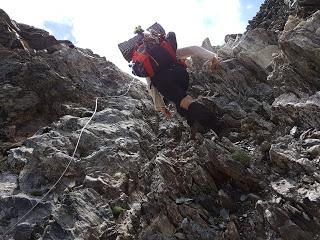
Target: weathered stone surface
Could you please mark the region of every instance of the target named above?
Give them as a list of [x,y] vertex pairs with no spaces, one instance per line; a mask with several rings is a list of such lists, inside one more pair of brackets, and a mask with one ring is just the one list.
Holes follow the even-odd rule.
[[62,197],[61,201],[52,214],[53,221],[50,222],[46,227],[43,234],[43,239],[51,239],[57,237],[57,229],[59,229],[59,235],[65,239],[77,239],[75,238],[90,239],[94,236],[98,237],[102,233],[101,227],[110,226],[114,225],[112,213],[109,205],[103,201],[100,195],[91,189],[80,189],[72,192]]
[[272,120],[280,124],[292,125],[296,125],[308,128],[309,127],[317,128],[320,124],[320,92],[318,92],[311,96],[307,96],[300,98],[297,97],[293,94],[284,94],[275,99],[274,103],[272,105]]
[[298,25],[294,28],[288,31],[284,31],[279,38],[279,43],[282,53],[274,58],[273,66],[273,72],[268,77],[268,81],[274,85],[275,90],[278,94],[292,92],[301,98],[307,92],[310,96],[319,90],[319,80],[320,72],[319,68],[320,62],[319,58],[320,54],[319,50],[320,42],[318,30],[320,25],[320,11],[316,11],[308,20],[301,20],[300,18]]
[[8,48],[24,48],[24,44],[22,40],[20,38],[18,33],[19,29],[15,22],[11,21],[10,17],[1,9],[0,10],[0,37],[0,42],[1,46]]
[[[220,140],[212,131],[203,135],[192,133],[182,118],[176,115],[169,121],[164,121],[155,113],[142,83],[136,81],[127,95],[119,98],[99,98],[97,113],[84,131],[75,156],[71,157],[81,129],[92,115],[95,97],[114,96],[126,91],[131,78],[105,59],[86,49],[76,48],[71,42],[56,40],[45,31],[12,21],[4,12],[0,12],[0,94],[0,233],[5,232],[50,189],[70,161],[70,166],[58,184],[41,204],[6,237],[17,239],[80,239],[101,240],[164,239],[168,240],[225,239],[317,239],[319,235],[320,204],[320,156],[318,60],[319,13],[314,11],[317,5],[314,1],[271,1],[267,0],[246,33],[227,35],[223,46],[212,46],[208,38],[202,43],[205,48],[218,53],[221,61],[218,71],[213,73],[198,59],[190,70],[190,94],[220,116],[231,116],[241,123],[241,128],[227,129]],[[303,2],[307,8],[304,16],[295,16]]]
[[264,29],[258,28],[253,30],[252,30],[243,35],[239,42],[233,49],[234,54],[241,58],[248,58],[257,63],[262,69],[266,69],[271,63],[273,59],[273,54],[277,54],[280,51],[277,45],[276,35],[272,32]]
[[50,47],[59,43],[55,38],[55,37],[51,35],[47,32],[43,30],[39,29],[37,29],[28,25],[22,24],[18,24],[20,34],[23,39],[27,42],[29,47],[36,50],[40,50],[47,49]]
[[17,186],[17,176],[12,174],[8,172],[4,172],[0,174],[0,195],[3,196],[9,196],[13,193]]
[[298,0],[296,5],[296,9],[297,15],[302,17],[304,18],[308,17],[314,13],[315,11],[320,10],[320,5],[319,1],[315,0]]
[[319,12],[314,13],[311,18],[306,21],[301,21],[295,28],[290,31],[283,32],[279,39],[279,43],[281,48],[290,62],[293,66],[296,71],[303,76],[305,81],[306,81],[311,85],[313,85],[319,89],[320,61],[320,35],[319,31],[320,25],[320,10]]
[[[0,31],[3,36],[7,37],[10,44],[2,44],[5,48],[0,48],[0,125],[5,124],[4,129],[8,126],[15,126],[15,133],[13,138],[24,138],[30,136],[30,132],[35,132],[38,128],[46,125],[56,119],[71,112],[73,108],[77,108],[81,106],[92,108],[94,103],[94,97],[98,96],[113,95],[119,94],[129,83],[131,79],[127,74],[120,72],[116,66],[109,62],[104,57],[100,57],[87,49],[74,48],[70,43],[64,41],[60,42],[43,30],[38,29],[22,24],[17,24],[13,21],[1,10],[0,15],[1,22],[6,30]],[[145,89],[137,81],[133,88],[131,88],[136,90],[130,92],[134,98],[143,98]],[[18,39],[25,42],[27,47],[25,51],[23,47],[16,50],[11,44]],[[58,45],[57,51],[46,52],[46,49]],[[65,105],[72,106],[66,110]],[[10,139],[10,142],[14,142],[14,139]],[[8,34],[8,31],[14,35]]]
[[294,10],[293,7],[292,1],[281,1],[265,0],[263,4],[261,6],[259,11],[253,19],[249,21],[249,25],[247,26],[247,30],[251,30],[257,28],[262,28],[270,30],[277,31],[282,30],[285,24],[289,14]]
[[[10,228],[28,211],[36,204],[37,200],[30,197],[16,195],[14,196],[1,196],[0,201],[0,211],[1,215],[0,217],[1,221],[0,228],[2,234]],[[45,203],[40,203],[38,207],[34,209],[34,211],[27,216],[21,223],[19,228],[24,228],[26,232],[30,235],[30,231],[37,231],[36,225],[42,223],[40,222],[46,221],[47,217],[51,214],[52,208],[52,204],[47,202]],[[17,235],[19,230],[14,230],[13,233]],[[27,224],[21,225],[24,221]],[[12,231],[9,235],[9,237],[12,233]]]
[[307,240],[308,239],[312,239],[312,234],[309,232],[302,229],[292,221],[288,215],[282,210],[279,208],[271,207],[265,210],[265,215],[267,220],[274,229],[279,232],[282,238],[287,240],[292,239],[303,239]]

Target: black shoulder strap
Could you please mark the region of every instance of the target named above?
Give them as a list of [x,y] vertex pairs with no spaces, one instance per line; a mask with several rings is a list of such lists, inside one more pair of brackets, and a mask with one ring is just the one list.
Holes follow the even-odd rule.
[[177,49],[177,45],[176,36],[174,32],[169,32],[166,37],[166,39],[171,45],[176,52]]

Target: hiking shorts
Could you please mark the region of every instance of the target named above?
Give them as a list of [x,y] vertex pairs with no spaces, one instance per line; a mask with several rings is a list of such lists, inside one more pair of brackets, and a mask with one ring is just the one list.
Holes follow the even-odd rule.
[[151,80],[152,83],[157,89],[161,94],[162,96],[171,101],[175,103],[178,108],[180,105],[181,100],[187,96],[187,92],[189,85],[189,75],[184,66],[176,65],[174,66],[173,66],[163,70],[155,75]]

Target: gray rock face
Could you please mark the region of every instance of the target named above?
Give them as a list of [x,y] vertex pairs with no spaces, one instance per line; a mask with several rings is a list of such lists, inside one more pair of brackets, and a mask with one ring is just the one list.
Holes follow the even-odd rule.
[[[264,208],[266,218],[273,228],[278,231],[283,239],[314,239],[314,235],[318,234],[319,224],[318,220],[319,216],[318,206],[319,202],[319,159],[317,159],[318,153],[314,155],[310,155],[310,149],[317,147],[319,145],[309,146],[312,142],[317,145],[317,141],[311,138],[312,133],[303,132],[299,138],[295,138],[287,136],[279,139],[279,143],[272,145],[269,153],[270,159],[274,165],[274,169],[279,173],[271,177],[271,187],[277,194],[281,198],[268,203]],[[280,209],[278,203],[282,203]]]
[[[118,68],[104,58],[94,54],[90,50],[75,48],[64,41],[59,41],[45,31],[22,24],[18,24],[13,21],[1,9],[0,14],[0,25],[5,30],[1,31],[0,41],[1,45],[0,52],[0,133],[2,143],[0,149],[2,155],[18,141],[23,140],[38,129],[67,114],[82,114],[87,110],[83,107],[92,107],[96,96],[114,95],[122,92],[131,79],[127,74],[120,72]],[[141,84],[136,83],[133,88],[137,90],[129,93],[136,98],[143,98],[145,94]],[[22,47],[13,46],[13,42],[21,41]]]
[[280,36],[279,40],[279,44],[293,69],[299,74],[310,87],[312,89],[319,89],[320,71],[320,15],[320,11],[316,11],[307,21],[302,21],[293,29],[289,31],[284,31]]
[[320,120],[319,112],[320,108],[320,92],[318,92],[314,95],[304,97],[299,99],[293,94],[287,94],[281,95],[276,99],[272,105],[272,117],[273,121],[276,121],[288,125],[300,125],[298,126],[317,128],[320,124],[319,120]]
[[261,28],[270,30],[274,31],[278,30],[282,31],[285,24],[287,20],[288,16],[293,10],[294,0],[292,1],[280,0],[282,1],[265,0],[265,2],[261,5],[260,10],[257,14],[253,19],[249,21],[249,25],[247,26],[247,30],[251,30],[257,28]]
[[297,15],[302,17],[305,18],[306,18],[313,14],[316,10],[320,10],[320,5],[319,1],[315,0],[299,0],[297,1],[296,2],[296,7]]
[[279,42],[282,52],[274,58],[273,65],[273,72],[268,77],[268,81],[272,84],[277,95],[290,93],[294,93],[299,98],[304,98],[306,93],[309,95],[315,94],[319,89],[319,78],[320,74],[319,69],[319,49],[320,43],[318,31],[319,27],[319,16],[320,12],[318,11],[312,15],[309,19],[305,21],[297,18],[289,19],[288,25],[295,21],[294,25],[290,27],[280,35]]
[[261,28],[279,32],[283,30],[288,18],[290,14],[298,16],[304,19],[308,18],[314,13],[320,9],[320,5],[319,1],[315,0],[282,0],[280,1],[266,0],[261,6],[259,11],[253,19],[249,21],[249,25],[247,27],[247,31],[252,30],[256,28]]
[[[320,172],[319,59],[319,11],[316,13],[317,1],[266,1],[257,17],[245,33],[227,35],[223,46],[212,46],[208,38],[203,44],[207,49],[218,53],[221,61],[217,72],[211,72],[201,61],[195,60],[190,71],[190,94],[220,116],[227,114],[241,122],[241,129],[228,129],[220,140],[212,131],[203,135],[190,131],[183,119],[175,114],[169,122],[157,115],[142,83],[136,81],[126,96],[99,98],[97,112],[83,133],[75,156],[71,158],[81,130],[92,115],[95,97],[115,96],[125,92],[132,78],[102,57],[87,49],[76,48],[72,43],[57,40],[45,31],[12,21],[4,12],[0,11],[0,217],[0,235],[9,230],[52,187],[70,161],[70,166],[55,188],[26,218],[22,219],[3,239],[80,239],[101,240],[164,239],[168,240],[221,239],[318,239],[320,232]],[[297,12],[302,3],[309,6],[302,18]]]

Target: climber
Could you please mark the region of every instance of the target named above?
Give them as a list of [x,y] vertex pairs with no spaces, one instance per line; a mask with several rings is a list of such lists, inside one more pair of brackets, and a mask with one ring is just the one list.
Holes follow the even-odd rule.
[[174,103],[178,112],[181,116],[185,117],[189,126],[195,130],[203,133],[211,129],[215,131],[218,135],[228,127],[226,121],[219,119],[215,114],[211,112],[204,106],[193,99],[187,92],[189,85],[189,75],[186,69],[186,65],[180,60],[188,57],[197,56],[210,62],[212,72],[218,69],[219,63],[217,55],[201,47],[195,46],[185,48],[177,49],[177,45],[175,33],[169,32],[166,36],[162,27],[157,23],[147,29],[150,33],[146,33],[139,25],[134,32],[138,34],[132,42],[136,42],[136,46],[130,48],[133,44],[128,41],[119,45],[120,50],[125,49],[127,52],[122,51],[123,56],[132,63],[131,66],[134,74],[141,77],[147,77],[148,86],[148,90],[154,102],[155,109],[162,112],[166,118],[170,118],[171,114],[164,103],[163,98]]

